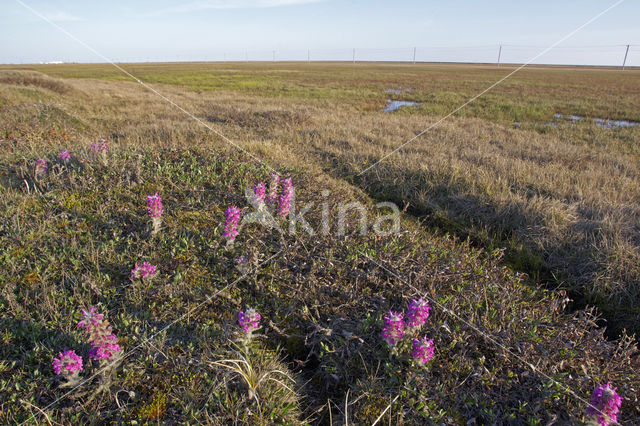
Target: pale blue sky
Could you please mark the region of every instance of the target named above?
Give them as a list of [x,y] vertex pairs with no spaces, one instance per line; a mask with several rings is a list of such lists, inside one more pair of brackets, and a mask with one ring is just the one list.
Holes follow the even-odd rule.
[[[278,60],[305,59],[310,48],[312,59],[351,59],[354,46],[358,60],[410,60],[417,45],[417,60],[487,62],[496,60],[499,44],[505,44],[501,58],[505,62],[525,62],[615,2],[611,0],[526,1],[488,0],[483,1],[437,0],[189,0],[181,2],[172,0],[112,1],[98,2],[82,0],[21,0],[106,56],[116,61],[235,60],[244,60],[246,50],[250,59],[272,60],[274,49]],[[0,63],[32,63],[52,61],[104,62],[91,52],[26,9],[15,0],[0,0],[0,16],[3,24],[0,33]],[[560,48],[540,58],[538,63],[620,64],[624,54],[624,44],[633,43],[627,64],[640,66],[640,0],[627,0],[562,44]]]

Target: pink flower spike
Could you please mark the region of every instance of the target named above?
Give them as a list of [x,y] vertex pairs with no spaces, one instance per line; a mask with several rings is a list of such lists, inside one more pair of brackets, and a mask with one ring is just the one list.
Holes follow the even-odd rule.
[[261,315],[251,307],[244,312],[239,312],[238,317],[238,321],[243,330],[247,334],[251,334],[254,330],[258,329],[261,318]]
[[234,240],[238,234],[238,225],[240,218],[240,211],[236,206],[231,206],[226,209],[225,215],[225,229],[223,235],[225,237],[229,240]]
[[290,177],[283,180],[282,185],[283,192],[279,199],[279,205],[278,214],[284,216],[285,216],[289,213],[291,205],[290,204],[294,193],[292,184],[292,180]]
[[622,402],[622,397],[616,393],[617,388],[612,388],[609,382],[608,384],[598,386],[593,392],[591,398],[590,405],[587,409],[587,414],[594,417],[597,423],[601,426],[607,426],[613,423],[617,423],[617,418]]
[[39,158],[35,163],[35,174],[39,176],[44,175],[46,172],[48,168],[47,161],[46,159]]
[[430,309],[429,303],[422,298],[412,300],[407,312],[406,319],[406,323],[407,327],[418,327],[423,325],[426,321],[429,316]]
[[267,198],[266,197],[267,202],[272,203],[276,201],[277,201],[277,197],[278,187],[280,181],[280,177],[277,173],[273,172],[270,175],[271,179],[269,187],[269,194]]
[[434,354],[434,345],[433,340],[425,337],[419,340],[420,339],[413,338],[412,345],[412,356],[421,364],[425,364],[433,358]]
[[389,311],[387,315],[384,318],[384,324],[383,329],[381,334],[383,339],[390,345],[393,346],[397,344],[401,340],[404,335],[405,331],[404,332],[405,326],[403,319],[403,314],[397,312]]
[[94,326],[103,320],[104,316],[96,312],[96,307],[92,306],[87,310],[81,308],[82,315],[82,319],[77,325],[78,328],[83,328],[89,331],[89,328]]
[[106,140],[102,138],[92,144],[91,143],[91,148],[97,153],[106,153],[109,149]]
[[61,375],[68,376],[74,374],[74,373],[83,369],[83,361],[81,357],[76,354],[72,349],[67,351],[58,353],[58,358],[53,358],[52,364],[54,372],[58,375],[63,374]]
[[113,334],[103,336],[102,340],[91,342],[92,347],[89,352],[89,358],[99,360],[103,359],[107,359],[114,355],[116,351],[117,352],[121,350],[121,347],[117,343],[117,337]]
[[67,160],[70,159],[70,154],[68,150],[64,150],[59,152],[59,158],[63,160]]
[[259,182],[258,184],[254,185],[254,197],[258,205],[262,205],[265,201],[265,192],[266,190],[265,186],[263,182]]
[[136,263],[134,268],[131,272],[131,277],[130,275],[131,280],[140,279],[144,279],[149,278],[154,276],[157,270],[156,266],[151,264],[145,261],[141,263]]
[[147,196],[147,205],[148,215],[153,218],[158,218],[162,216],[164,212],[162,203],[162,199],[157,192],[153,195]]

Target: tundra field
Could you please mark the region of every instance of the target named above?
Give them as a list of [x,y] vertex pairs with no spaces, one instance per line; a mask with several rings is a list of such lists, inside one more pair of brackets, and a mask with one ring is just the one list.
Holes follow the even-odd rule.
[[[120,66],[202,121],[198,122],[109,64],[0,66],[0,423],[42,424],[119,423],[292,424],[577,424],[587,421],[588,402],[595,387],[610,382],[623,399],[618,422],[640,424],[640,356],[635,335],[640,326],[640,69],[533,67],[523,69],[384,160],[377,161],[510,72],[514,66],[378,63],[165,63]],[[305,217],[316,235],[278,216],[283,232],[253,224],[242,227],[232,246],[225,242],[225,211],[231,204],[249,212],[245,191],[261,181],[268,185],[273,167],[281,177],[292,177],[297,207],[315,202]],[[406,311],[412,299],[430,300],[431,312],[424,325],[408,330],[407,336],[433,339],[434,357],[424,365],[413,358],[410,338],[392,347],[381,336],[388,311]],[[349,218],[344,236],[337,232],[336,207],[357,201],[366,206],[370,224],[388,212],[375,204],[394,201],[402,211],[400,233],[384,236],[360,232],[357,214]],[[96,360],[77,321],[90,306],[105,316],[121,350],[108,359]],[[68,383],[52,369],[52,359],[68,349],[85,358],[83,371]],[[250,307],[261,313],[260,327],[249,340],[236,319]],[[163,200],[162,226],[154,233],[147,210],[147,196],[157,193]],[[146,261],[158,268],[151,278],[130,277],[135,265]],[[324,205],[329,206],[330,232],[320,232]],[[392,100],[416,103],[385,113]]]

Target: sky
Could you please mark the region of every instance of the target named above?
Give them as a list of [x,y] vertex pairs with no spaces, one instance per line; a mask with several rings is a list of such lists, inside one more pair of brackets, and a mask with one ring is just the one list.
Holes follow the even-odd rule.
[[[355,48],[355,60],[413,60],[414,50],[417,61],[496,62],[502,44],[501,62],[522,63],[527,62],[613,4],[617,0],[466,0],[185,0],[140,0],[96,2],[83,0],[0,0],[0,15],[3,24],[0,33],[0,63],[81,62],[106,62],[103,58],[50,24],[58,25],[108,59],[120,62],[147,61],[252,60],[353,60]],[[532,63],[621,65],[627,44],[631,45],[626,65],[640,66],[640,0],[626,0]],[[40,13],[46,20],[29,10],[21,2]]]

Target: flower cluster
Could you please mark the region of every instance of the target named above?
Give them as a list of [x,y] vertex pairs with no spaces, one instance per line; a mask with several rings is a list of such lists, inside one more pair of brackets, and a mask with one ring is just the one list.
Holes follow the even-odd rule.
[[117,343],[118,339],[112,331],[112,328],[102,314],[97,313],[95,307],[90,307],[88,310],[82,309],[82,318],[76,327],[82,328],[87,332],[88,336],[87,342],[92,346],[88,357],[97,360],[107,359],[111,357],[122,348]]
[[279,203],[278,214],[284,216],[285,216],[289,213],[291,200],[292,200],[294,192],[293,191],[292,181],[290,177],[283,180],[282,185],[282,189],[283,191],[279,199]]
[[261,315],[257,311],[252,308],[248,308],[245,312],[239,312],[238,317],[238,323],[242,328],[245,334],[250,335],[254,331],[259,328],[259,324],[261,319]]
[[67,350],[58,354],[58,358],[54,358],[52,362],[53,370],[57,375],[70,376],[76,374],[83,369],[83,361],[81,357],[76,354],[74,350]]
[[238,234],[238,225],[240,218],[240,211],[236,206],[231,206],[226,209],[225,215],[226,220],[225,224],[225,228],[223,236],[230,241],[234,240]]
[[91,144],[91,148],[97,153],[106,153],[109,149],[108,145],[106,141],[106,140],[101,138],[98,141]]
[[70,154],[68,150],[62,150],[64,151],[60,151],[59,156],[60,159],[64,161],[69,160],[70,158]]
[[402,313],[395,312],[390,310],[384,318],[384,324],[382,334],[382,338],[387,341],[388,345],[394,346],[401,340],[405,333],[405,325]]
[[617,418],[622,402],[622,397],[616,393],[617,388],[612,388],[609,382],[608,384],[598,386],[593,392],[591,398],[590,405],[587,410],[587,414],[594,417],[597,423],[602,426],[607,426],[612,423],[617,423]]
[[397,354],[400,349],[408,347],[409,340],[407,339],[403,345],[396,346],[402,341],[405,336],[412,338],[411,355],[419,365],[423,365],[433,358],[435,349],[433,340],[426,337],[418,338],[416,335],[424,324],[429,316],[430,308],[429,303],[422,298],[412,300],[407,311],[406,315],[400,312],[389,311],[384,317],[381,336],[389,345],[393,347],[392,353]]
[[426,336],[421,339],[414,338],[412,342],[412,351],[411,353],[414,359],[416,359],[419,364],[424,364],[432,359],[434,355],[434,343],[432,339],[428,339]]
[[134,268],[131,272],[131,277],[130,275],[131,280],[151,278],[156,272],[157,268],[156,266],[151,264],[145,261],[141,263],[136,263]]
[[258,184],[254,185],[254,199],[256,203],[258,206],[262,206],[264,204],[265,200],[265,195],[266,190],[265,186],[263,182],[259,182]]
[[411,328],[420,326],[424,325],[429,316],[430,307],[428,301],[426,301],[422,298],[418,299],[414,299],[411,303],[408,309],[406,316],[406,326]]
[[47,161],[46,159],[39,158],[35,163],[35,172],[36,176],[41,176],[45,174],[48,168]]
[[160,197],[157,192],[153,195],[147,196],[147,207],[148,215],[153,218],[159,218],[164,214],[161,195]]
[[277,199],[278,186],[280,181],[280,177],[277,173],[273,172],[270,175],[271,179],[269,187],[269,193],[267,198],[267,202],[272,203],[274,203]]

